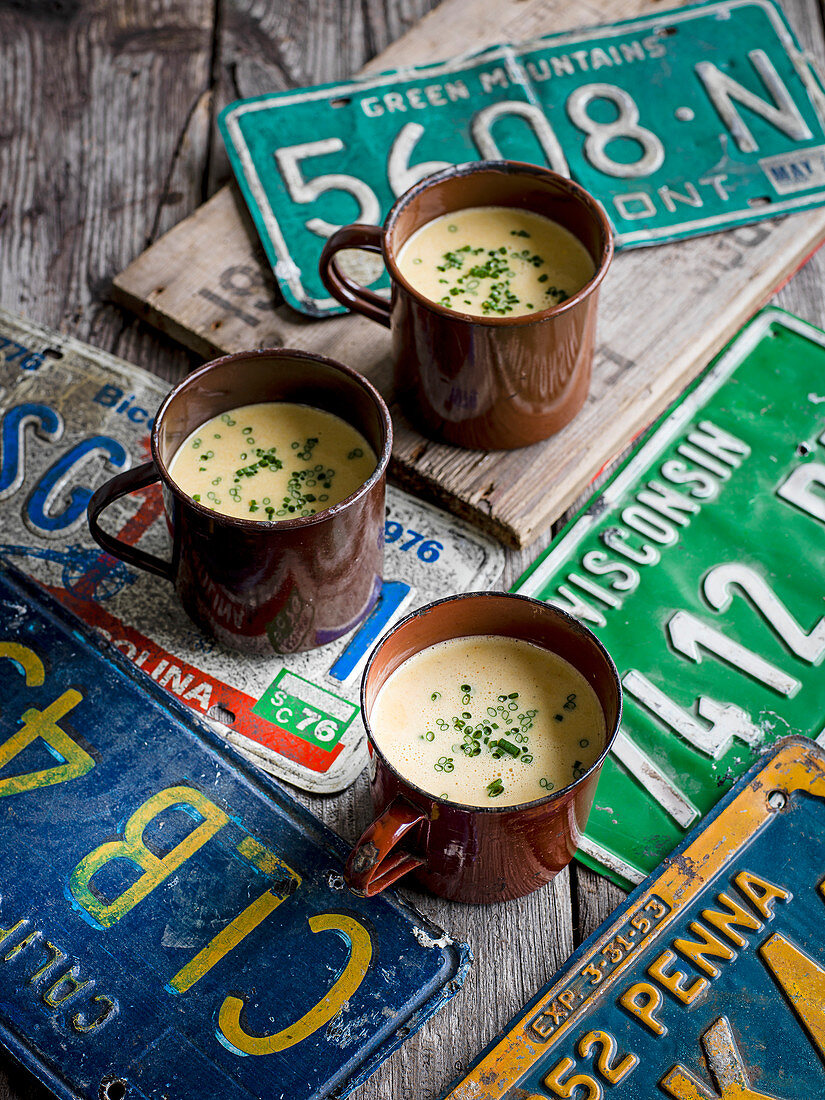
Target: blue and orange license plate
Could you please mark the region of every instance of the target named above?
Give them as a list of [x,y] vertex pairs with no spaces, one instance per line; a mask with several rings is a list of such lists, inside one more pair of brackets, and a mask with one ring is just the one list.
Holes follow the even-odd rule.
[[825,1095],[825,950],[822,933],[825,908],[825,756],[816,744],[801,738],[787,738],[762,759],[683,845],[654,872],[580,949],[449,1092],[449,1100],[719,1100],[815,1100]]
[[[500,45],[476,54],[339,83],[272,94],[230,104],[219,119],[231,162],[284,296],[293,307],[316,316],[341,311],[318,280],[318,261],[325,239],[338,227],[352,222],[380,223],[396,198],[424,177],[448,165],[483,159],[511,159],[544,165],[574,178],[604,203],[621,249],[675,240],[821,204],[825,198],[825,94],[817,76],[796,42],[780,9],[769,0],[723,0],[536,39],[518,46]],[[381,266],[358,276],[378,288],[388,285]]]
[[341,874],[347,847],[314,817],[229,750],[180,703],[112,648],[102,654],[79,622],[27,579],[0,564],[0,1041],[62,1098],[90,1100],[277,1100],[343,1096],[462,985],[470,951],[398,901],[357,897],[346,888]]

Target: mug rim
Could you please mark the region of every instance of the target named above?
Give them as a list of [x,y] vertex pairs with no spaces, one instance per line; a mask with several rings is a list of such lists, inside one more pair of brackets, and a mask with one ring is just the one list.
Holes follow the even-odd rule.
[[[622,696],[621,679],[614,661],[604,645],[586,625],[564,610],[530,596],[497,590],[481,590],[472,592],[459,593],[433,601],[413,611],[397,622],[379,638],[370,654],[362,674],[360,690],[361,716],[370,746],[378,755],[383,763],[404,785],[440,807],[475,813],[503,814],[523,811],[547,805],[580,786],[603,764],[619,732],[622,716]],[[402,774],[388,759],[376,742],[367,712],[366,699],[366,686],[370,670],[380,650],[393,635],[407,624],[439,606],[459,600],[470,600],[490,597],[523,601],[557,617],[577,631],[582,632],[601,654],[616,685],[618,705],[616,717],[612,729],[607,729],[607,716],[605,744],[601,752],[585,773],[558,790],[522,803],[500,806],[483,806],[461,803],[432,794]],[[456,637],[473,637],[485,635],[459,635]],[[430,646],[426,646],[416,652],[422,652]],[[508,637],[507,633],[494,636]]]
[[[186,376],[169,391],[155,414],[151,435],[151,451],[161,482],[178,498],[202,515],[222,525],[258,532],[302,529],[336,516],[372,490],[373,486],[385,476],[392,451],[393,434],[391,417],[385,401],[375,386],[355,369],[329,357],[297,349],[281,348],[257,348],[228,354],[207,362]],[[205,506],[186,493],[172,477],[160,453],[159,436],[160,426],[170,404],[190,386],[217,367],[240,361],[253,361],[260,358],[295,359],[323,363],[346,377],[365,391],[377,410],[384,429],[384,444],[372,474],[353,492],[333,505],[311,515],[277,520],[259,520],[230,516]]]
[[[425,177],[402,194],[391,207],[382,225],[382,250],[384,262],[393,283],[400,285],[420,305],[442,317],[455,319],[470,324],[479,324],[494,327],[520,327],[541,322],[564,313],[573,308],[597,290],[606,274],[615,252],[614,234],[603,205],[581,185],[553,170],[526,162],[501,159],[474,161],[448,167]],[[576,293],[564,301],[545,309],[511,317],[497,317],[469,314],[442,306],[413,287],[401,273],[396,261],[394,242],[390,238],[401,212],[422,192],[445,181],[484,172],[499,172],[506,175],[530,175],[556,183],[570,191],[595,218],[601,229],[604,241],[604,250],[592,276]]]

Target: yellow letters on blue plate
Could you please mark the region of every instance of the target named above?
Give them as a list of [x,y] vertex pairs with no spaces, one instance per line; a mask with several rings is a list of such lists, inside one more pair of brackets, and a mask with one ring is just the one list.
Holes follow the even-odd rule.
[[349,915],[329,913],[308,918],[312,932],[331,931],[343,932],[350,942],[351,948],[350,957],[343,971],[324,997],[299,1020],[279,1031],[266,1036],[254,1036],[245,1031],[239,1021],[244,1002],[236,996],[228,996],[222,1004],[219,1015],[219,1030],[232,1046],[248,1055],[267,1055],[294,1046],[328,1023],[354,994],[366,975],[372,956],[372,946],[369,932],[359,921]]
[[[41,770],[0,778],[0,798],[18,794],[82,777],[94,767],[94,759],[57,723],[84,698],[76,689],[68,689],[42,711],[30,707],[22,715],[23,726],[0,746],[0,771],[40,737],[64,762]],[[17,643],[0,642],[0,658],[4,657],[16,663],[22,670],[27,687],[40,687],[45,681],[45,670],[41,659],[30,649]]]
[[[123,839],[105,843],[83,858],[70,875],[70,889],[77,902],[103,927],[110,927],[127,914],[216,834],[229,820],[227,814],[196,789],[180,786],[160,791],[146,800],[125,823]],[[203,820],[164,857],[158,857],[148,849],[142,837],[148,824],[164,810],[173,806],[188,806],[195,810]],[[105,904],[94,895],[89,884],[95,873],[111,860],[117,858],[129,860],[144,871],[143,875],[111,903]]]

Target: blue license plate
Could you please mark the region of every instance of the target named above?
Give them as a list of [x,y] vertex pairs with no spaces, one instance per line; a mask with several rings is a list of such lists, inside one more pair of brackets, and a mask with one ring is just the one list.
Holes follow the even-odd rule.
[[799,737],[783,740],[744,777],[703,824],[616,911],[478,1059],[466,1077],[449,1092],[449,1100],[654,1100],[811,1100],[825,1096],[825,954],[821,930],[825,908],[825,754],[820,747]]
[[361,899],[346,888],[341,874],[347,846],[294,800],[228,750],[180,704],[113,649],[102,654],[75,619],[28,580],[0,562],[0,971],[0,1039],[60,1097],[225,1100],[286,1097],[298,1100],[345,1094],[462,984],[470,953],[396,899]]

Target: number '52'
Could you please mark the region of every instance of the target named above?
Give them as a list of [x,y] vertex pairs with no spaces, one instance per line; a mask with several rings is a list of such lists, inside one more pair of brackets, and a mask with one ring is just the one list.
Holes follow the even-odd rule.
[[[120,838],[102,843],[79,862],[68,878],[73,897],[97,929],[104,930],[119,922],[232,820],[229,815],[199,791],[189,786],[172,786],[151,795],[126,821]],[[331,987],[324,991],[317,1004],[292,1024],[266,1036],[246,1033],[239,1019],[244,1005],[240,996],[226,996],[219,1010],[218,1026],[227,1043],[241,1054],[266,1055],[294,1046],[327,1024],[358,989],[370,966],[373,950],[369,932],[359,920],[344,913],[324,913],[307,918],[312,933],[334,931],[349,943],[350,957]],[[47,769],[0,778],[0,800],[82,777],[95,768],[95,760],[58,722],[82,701],[83,694],[70,688],[42,710],[30,707],[22,715],[22,728],[0,745],[0,772],[27,747],[40,739],[61,762]],[[301,877],[254,837],[247,835],[237,845],[237,853],[272,880],[265,891],[232,920],[167,983],[168,993],[184,994],[236,946],[301,885]],[[200,820],[182,841],[163,856],[154,855],[143,839],[146,828],[163,812],[177,807]],[[93,877],[114,859],[130,861],[141,874],[113,900],[103,900],[92,888]],[[27,688],[42,687],[46,679],[44,663],[33,650],[14,642],[0,642],[0,659],[5,658],[22,673]]]

